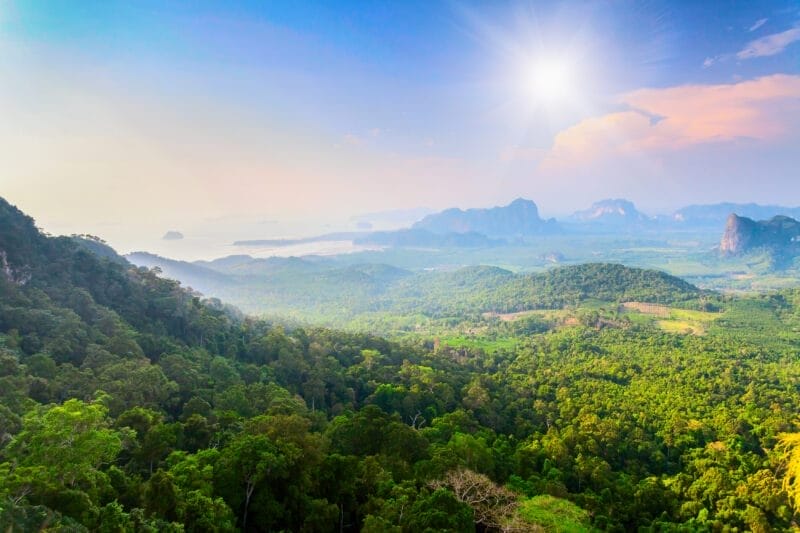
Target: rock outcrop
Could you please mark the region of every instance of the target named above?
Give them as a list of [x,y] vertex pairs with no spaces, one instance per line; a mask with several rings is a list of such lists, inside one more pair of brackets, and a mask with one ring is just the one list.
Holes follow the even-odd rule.
[[731,213],[728,217],[724,234],[720,243],[720,252],[726,255],[737,255],[755,249],[763,248],[784,256],[796,256],[800,250],[800,222],[792,218],[784,216],[776,216],[768,220],[757,221]]

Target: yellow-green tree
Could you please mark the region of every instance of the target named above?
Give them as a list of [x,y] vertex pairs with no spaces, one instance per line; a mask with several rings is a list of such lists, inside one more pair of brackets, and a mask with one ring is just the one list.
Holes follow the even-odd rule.
[[776,448],[782,455],[782,459],[785,465],[785,473],[783,479],[783,488],[789,497],[790,502],[796,511],[800,508],[800,433],[783,433],[778,436],[778,444]]

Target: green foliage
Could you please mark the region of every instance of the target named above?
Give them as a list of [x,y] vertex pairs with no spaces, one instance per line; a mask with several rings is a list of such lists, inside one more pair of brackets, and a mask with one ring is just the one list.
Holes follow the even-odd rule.
[[469,532],[474,531],[473,513],[469,506],[457,500],[451,492],[445,489],[438,489],[430,494],[417,499],[403,522],[404,530],[409,531],[417,531],[425,533],[444,532]]
[[791,505],[796,509],[800,509],[800,433],[785,434],[785,433],[778,435],[778,451],[783,454],[781,456],[785,466],[785,471],[783,484],[783,488],[788,494]]
[[589,514],[584,510],[567,500],[547,495],[540,495],[524,500],[520,505],[519,514],[526,522],[540,527],[545,531],[563,533],[584,533],[592,531]]

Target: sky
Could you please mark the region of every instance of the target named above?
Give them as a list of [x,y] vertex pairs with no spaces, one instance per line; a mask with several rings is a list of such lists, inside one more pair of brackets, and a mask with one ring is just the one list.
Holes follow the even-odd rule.
[[148,245],[169,229],[216,240],[284,236],[346,228],[352,215],[389,210],[503,205],[520,196],[534,200],[546,217],[566,214],[606,197],[625,197],[649,213],[665,212],[688,204],[730,201],[800,205],[800,2],[790,1],[437,2],[433,1],[221,2],[153,2],[0,0],[0,195],[20,207],[51,233],[93,233],[125,251]]

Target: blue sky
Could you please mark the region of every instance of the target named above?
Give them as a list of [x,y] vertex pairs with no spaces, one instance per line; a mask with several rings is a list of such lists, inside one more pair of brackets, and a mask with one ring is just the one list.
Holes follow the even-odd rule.
[[494,205],[522,196],[535,200],[545,214],[568,213],[602,197],[628,197],[651,212],[691,203],[730,200],[800,204],[797,145],[800,140],[800,7],[797,2],[204,2],[45,2],[0,0],[0,114],[9,118],[0,125],[0,183],[2,193],[54,231],[89,231],[119,236],[171,227],[201,226],[210,221],[235,220],[231,231],[253,233],[252,220],[339,219],[349,214],[395,208]]

